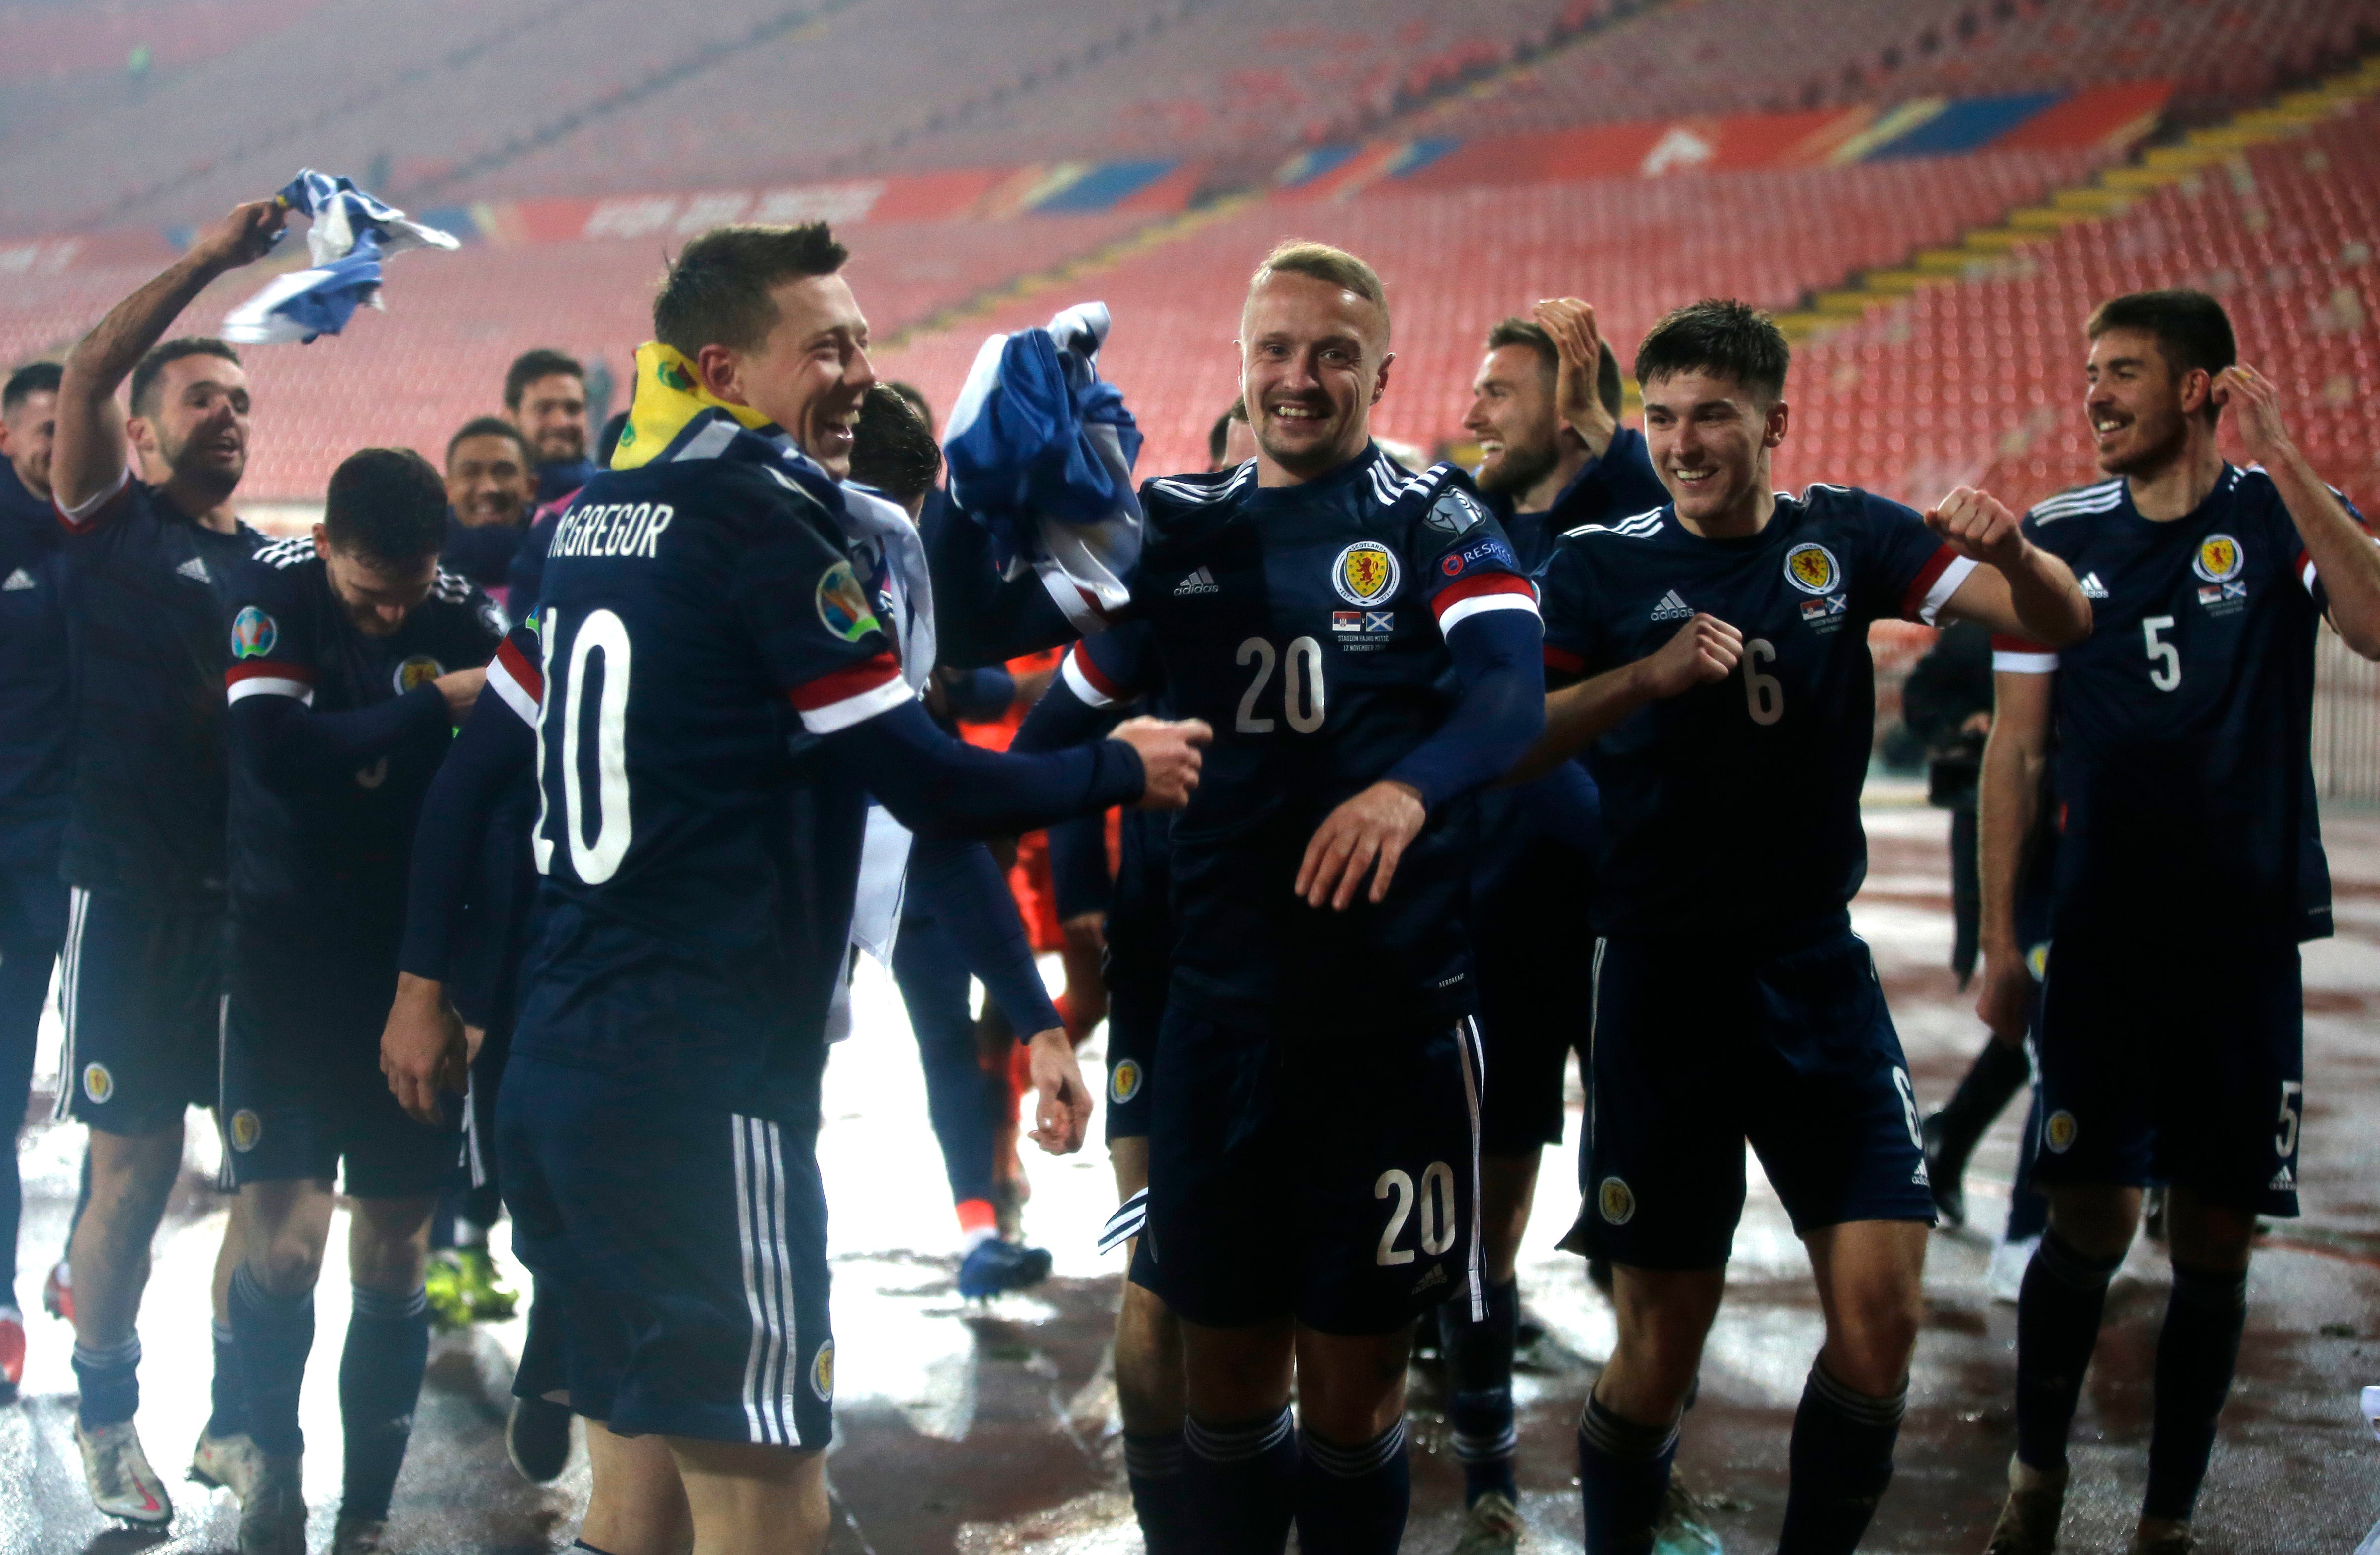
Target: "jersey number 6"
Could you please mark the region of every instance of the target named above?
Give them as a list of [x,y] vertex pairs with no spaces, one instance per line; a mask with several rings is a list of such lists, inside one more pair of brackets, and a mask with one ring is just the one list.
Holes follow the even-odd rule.
[[1749,713],[1755,724],[1767,725],[1779,723],[1783,711],[1783,693],[1780,681],[1776,676],[1761,674],[1757,666],[1764,661],[1773,662],[1778,656],[1773,642],[1764,638],[1753,638],[1745,643],[1742,660]]
[[[1310,735],[1321,727],[1325,715],[1325,691],[1320,644],[1313,637],[1301,637],[1289,643],[1283,677],[1282,711],[1293,731]],[[1235,662],[1244,666],[1255,662],[1256,672],[1239,703],[1233,728],[1239,734],[1267,734],[1275,730],[1274,719],[1257,714],[1257,701],[1269,682],[1280,656],[1270,641],[1251,636],[1238,646]]]
[[[559,780],[563,789],[566,839],[573,870],[585,885],[603,884],[616,872],[632,837],[625,746],[625,717],[633,653],[624,621],[610,610],[596,610],[577,626],[571,644],[561,699],[549,694],[536,726],[540,814],[531,839],[538,872],[550,875],[553,844],[549,832],[549,789],[545,782],[547,723],[558,707],[563,720]],[[587,800],[581,777],[581,731],[587,720],[582,702],[591,660],[601,660],[601,684],[596,711],[597,821],[594,844],[586,843]],[[547,610],[542,625],[542,672],[547,687],[555,687],[552,658],[563,631],[560,613]]]

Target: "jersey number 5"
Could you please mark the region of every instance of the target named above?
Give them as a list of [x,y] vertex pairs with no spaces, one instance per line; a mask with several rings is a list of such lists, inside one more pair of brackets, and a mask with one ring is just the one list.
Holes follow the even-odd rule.
[[2169,692],[2177,688],[2182,679],[2178,649],[2174,643],[2160,640],[2159,633],[2170,629],[2176,625],[2174,616],[2145,617],[2143,622],[2146,655],[2152,665],[2149,677],[2153,686],[2161,691]]
[[[603,884],[616,872],[632,837],[625,746],[625,718],[633,655],[624,621],[609,609],[591,612],[572,636],[565,677],[557,683],[552,666],[557,643],[565,634],[560,613],[548,609],[542,623],[542,672],[549,693],[536,727],[540,813],[531,841],[539,873],[550,875],[553,844],[549,828],[550,787],[545,780],[547,725],[558,713],[562,720],[559,781],[563,793],[566,840],[573,870],[584,884]],[[595,715],[597,784],[595,838],[587,843],[588,802],[581,775],[582,731],[588,720],[582,701],[592,662],[600,665],[601,681]],[[559,685],[563,696],[550,694]]]
[[[1321,727],[1325,715],[1325,692],[1321,650],[1318,639],[1302,636],[1289,643],[1283,677],[1282,711],[1293,732],[1311,735]],[[1269,685],[1280,656],[1270,641],[1252,636],[1238,646],[1236,662],[1244,667],[1253,662],[1257,670],[1239,703],[1233,728],[1239,734],[1267,734],[1275,730],[1274,719],[1257,714],[1258,699]]]

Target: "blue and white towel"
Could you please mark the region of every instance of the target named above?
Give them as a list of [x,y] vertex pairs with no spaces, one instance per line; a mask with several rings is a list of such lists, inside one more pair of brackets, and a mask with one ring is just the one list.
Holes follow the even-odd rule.
[[991,532],[1004,574],[1014,579],[1032,570],[1070,621],[1085,633],[1097,631],[1129,601],[1126,580],[1138,559],[1145,522],[1133,479],[1142,438],[1119,390],[1098,377],[1098,356],[1111,325],[1105,304],[1091,302],[1063,310],[1046,326],[987,338],[951,413],[944,447],[953,504]]
[[358,307],[380,308],[383,261],[395,254],[420,248],[458,249],[459,239],[443,230],[414,222],[343,176],[334,177],[306,168],[275,196],[280,204],[312,218],[307,239],[314,267],[277,276],[254,297],[232,310],[222,326],[222,337],[237,344],[310,342],[321,334],[340,333]]

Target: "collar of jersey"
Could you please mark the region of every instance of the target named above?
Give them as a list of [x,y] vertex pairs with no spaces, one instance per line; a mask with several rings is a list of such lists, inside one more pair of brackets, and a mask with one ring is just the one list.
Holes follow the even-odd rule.
[[633,469],[660,459],[698,427],[726,419],[771,444],[780,453],[795,452],[790,439],[761,412],[721,400],[702,387],[691,361],[671,346],[654,340],[640,346],[636,354],[636,373],[628,420],[608,468],[616,470]]
[[[1376,463],[1388,458],[1377,443],[1368,443],[1363,452],[1324,475],[1292,486],[1271,487],[1252,484],[1240,499],[1244,506],[1268,507],[1301,503],[1324,496],[1354,482]],[[1409,477],[1402,466],[1393,468],[1399,483]]]

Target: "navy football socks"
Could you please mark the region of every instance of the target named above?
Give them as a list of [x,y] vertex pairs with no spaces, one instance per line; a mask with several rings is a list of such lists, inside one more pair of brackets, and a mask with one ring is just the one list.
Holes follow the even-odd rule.
[[139,1400],[137,1370],[142,1350],[136,1335],[114,1346],[93,1349],[78,1342],[72,1352],[72,1366],[78,1379],[79,1394],[77,1415],[86,1429],[129,1420],[137,1414]]
[[1518,1501],[1515,1470],[1517,1445],[1512,1385],[1518,1308],[1517,1282],[1509,1282],[1485,1289],[1486,1318],[1472,1322],[1467,1300],[1449,1301],[1438,1308],[1441,1352],[1452,1390],[1447,1411],[1455,1454],[1463,1467],[1466,1506],[1491,1490]]
[[2046,1233],[2027,1266],[2018,1302],[2017,1459],[2030,1468],[2054,1473],[2067,1468],[2067,1440],[2085,1374],[2099,1332],[2108,1284],[2121,1259],[2095,1260],[2070,1247],[2053,1229]]
[[205,1429],[208,1435],[220,1439],[249,1434],[249,1425],[243,1378],[240,1372],[236,1339],[228,1322],[219,1320],[212,1325],[213,1370],[211,1393],[212,1412]]
[[2188,1521],[2206,1471],[2218,1417],[2233,1377],[2244,1326],[2246,1274],[2188,1269],[2178,1265],[2156,1354],[2153,1430],[2143,1517],[2177,1521]]
[[1906,1411],[1907,1387],[1882,1398],[1854,1391],[1814,1363],[1797,1412],[1789,1450],[1790,1485],[1779,1555],[1847,1555],[1856,1548],[1893,1473],[1893,1449]]
[[1651,1555],[1663,1510],[1679,1437],[1679,1425],[1645,1426],[1622,1418],[1590,1394],[1577,1434],[1585,1555]]
[[408,1443],[413,1415],[426,1364],[429,1337],[428,1306],[422,1287],[401,1294],[353,1286],[353,1305],[338,1374],[345,1452],[343,1516],[384,1519]]
[[1148,1555],[1172,1555],[1189,1549],[1184,1537],[1182,1491],[1185,1450],[1181,1430],[1160,1433],[1124,1433],[1123,1441],[1124,1460],[1133,1503]]
[[1185,1452],[1181,1488],[1190,1546],[1204,1555],[1279,1555],[1284,1548],[1295,1504],[1301,1456],[1290,1408],[1284,1405],[1276,1415],[1232,1426],[1208,1425],[1193,1417],[1185,1420],[1183,1435]]
[[1304,1432],[1296,1497],[1296,1520],[1301,1555],[1394,1555],[1402,1539],[1409,1508],[1411,1483],[1404,1419],[1401,1416],[1390,1427],[1368,1441],[1349,1448]]
[[314,1337],[314,1306],[311,1290],[294,1296],[278,1296],[265,1290],[244,1261],[234,1272],[229,1301],[231,1322],[249,1407],[249,1437],[267,1456],[285,1457],[303,1452],[303,1437],[299,1423],[299,1401],[305,1367]]

